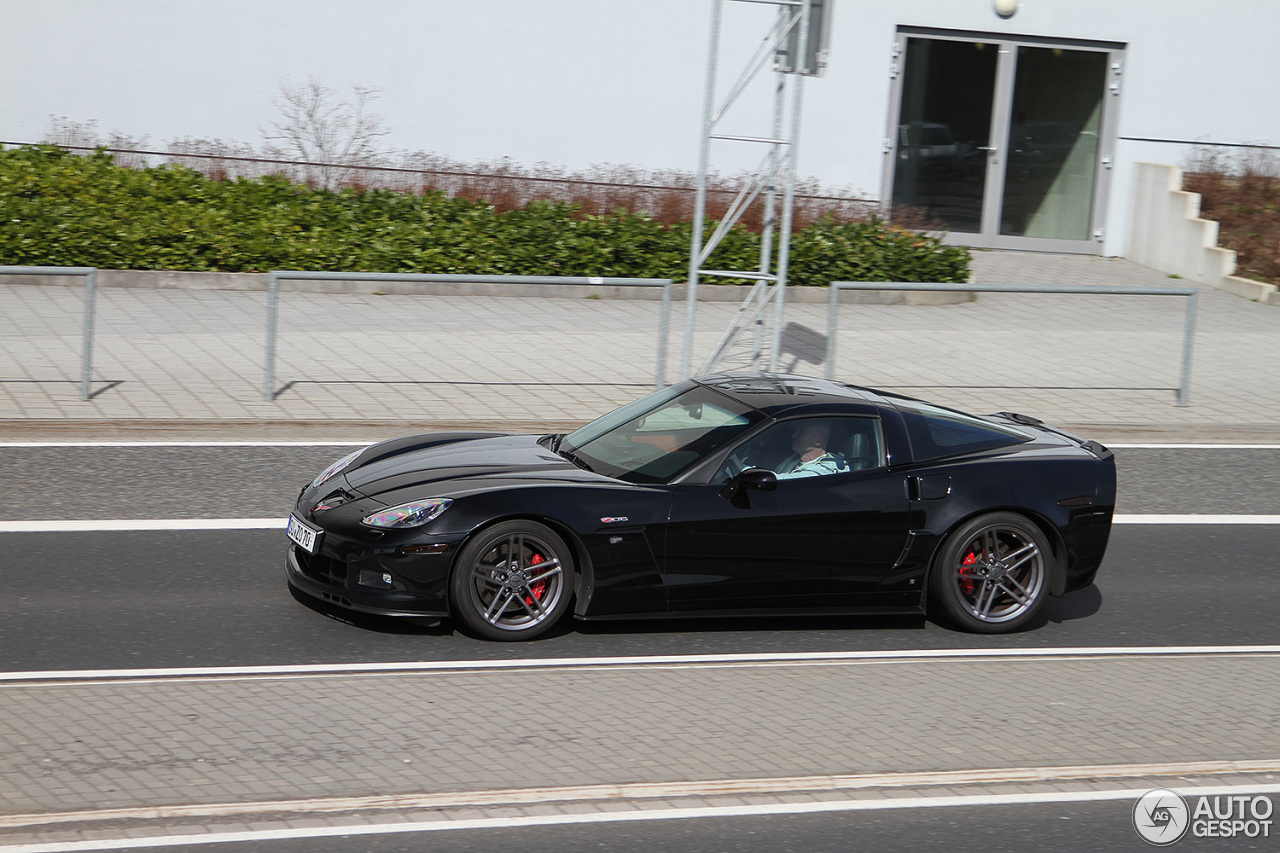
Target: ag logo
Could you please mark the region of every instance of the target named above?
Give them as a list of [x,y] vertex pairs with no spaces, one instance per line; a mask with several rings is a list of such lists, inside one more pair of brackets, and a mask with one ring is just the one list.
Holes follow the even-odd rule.
[[1185,800],[1176,792],[1168,789],[1155,789],[1148,792],[1138,799],[1133,808],[1133,821],[1135,829],[1144,840],[1154,845],[1161,846],[1170,845],[1180,840],[1187,832],[1190,821],[1189,810]]

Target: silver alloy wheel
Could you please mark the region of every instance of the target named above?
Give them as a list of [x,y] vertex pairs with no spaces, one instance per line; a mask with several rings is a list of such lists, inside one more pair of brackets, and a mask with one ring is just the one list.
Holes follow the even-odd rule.
[[558,605],[567,592],[565,566],[555,547],[541,537],[519,529],[488,543],[467,568],[466,585],[470,606],[483,622],[501,631],[516,632],[530,631],[561,612]]
[[1035,539],[1019,526],[1008,524],[992,524],[977,530],[958,551],[950,572],[960,604],[972,618],[989,625],[997,625],[1018,619],[1039,604],[1047,577],[1045,553]]

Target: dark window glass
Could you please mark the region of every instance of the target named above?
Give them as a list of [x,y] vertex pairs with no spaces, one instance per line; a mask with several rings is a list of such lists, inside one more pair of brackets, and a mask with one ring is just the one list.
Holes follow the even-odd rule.
[[[870,417],[822,417],[783,421],[750,438],[733,451],[717,477],[722,482],[748,468],[763,468],[774,471],[782,479],[843,473],[882,467],[885,463],[879,419]],[[797,444],[797,435],[807,427],[819,436],[822,453],[810,458],[820,460],[816,465],[804,466],[802,455],[813,442]]]
[[1027,441],[1031,438],[1021,431],[954,410],[900,398],[895,400],[904,417],[915,461],[920,461],[1014,445]]

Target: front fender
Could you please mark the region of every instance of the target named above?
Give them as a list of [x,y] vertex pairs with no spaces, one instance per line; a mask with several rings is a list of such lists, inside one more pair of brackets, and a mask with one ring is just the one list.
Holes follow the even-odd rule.
[[666,487],[647,487],[622,484],[593,487],[544,485],[509,488],[487,494],[473,494],[461,499],[440,518],[454,528],[465,530],[468,541],[492,524],[517,519],[536,521],[556,531],[572,549],[576,570],[574,615],[582,619],[633,613],[664,613],[667,609],[666,590],[656,556],[665,528],[671,493]]

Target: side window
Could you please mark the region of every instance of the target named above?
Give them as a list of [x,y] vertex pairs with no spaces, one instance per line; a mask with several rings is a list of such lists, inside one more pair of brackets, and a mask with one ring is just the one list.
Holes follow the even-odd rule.
[[895,400],[902,412],[915,460],[919,461],[1019,444],[1029,440],[1029,436],[1013,428],[1001,426],[961,412],[906,399]]
[[884,466],[884,452],[879,420],[871,417],[820,417],[784,421],[773,425],[758,435],[746,441],[732,454],[719,479],[725,480],[748,468],[763,468],[774,471],[781,480],[844,473]]

